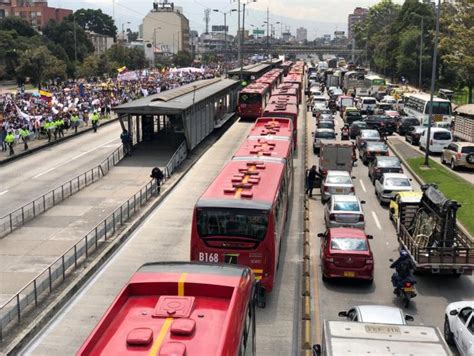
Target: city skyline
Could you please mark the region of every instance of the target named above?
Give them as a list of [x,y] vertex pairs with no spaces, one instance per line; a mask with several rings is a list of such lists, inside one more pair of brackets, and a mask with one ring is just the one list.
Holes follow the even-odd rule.
[[[331,2],[320,0],[295,0],[290,3],[284,0],[258,0],[254,3],[252,2],[247,6],[245,28],[250,30],[257,27],[267,29],[264,25],[266,18],[266,10],[269,6],[270,22],[274,24],[274,33],[278,38],[282,30],[289,29],[294,36],[298,27],[305,27],[308,31],[308,40],[328,34],[333,35],[334,31],[345,31],[347,36],[347,17],[357,7],[370,7],[381,0],[347,0],[336,2]],[[236,0],[175,0],[173,4],[183,8],[184,15],[189,19],[191,29],[196,30],[200,33],[204,32],[205,25],[204,20],[204,10],[208,8],[212,9],[229,10],[238,6]],[[132,6],[124,1],[115,0],[115,18],[118,31],[122,31],[122,24],[130,23],[129,27],[133,31],[138,31],[138,26],[142,23],[143,19],[152,8],[153,1],[147,0],[136,0]],[[102,11],[112,16],[114,11],[111,0],[86,0],[82,1],[68,0],[49,0],[50,6],[68,8],[74,10],[85,8],[102,9]],[[237,30],[237,15],[233,12],[228,18],[229,33],[235,34]],[[211,13],[210,25],[223,25],[223,16],[218,13]],[[394,2],[403,3],[403,0],[394,0]],[[276,21],[281,23],[276,25]]]

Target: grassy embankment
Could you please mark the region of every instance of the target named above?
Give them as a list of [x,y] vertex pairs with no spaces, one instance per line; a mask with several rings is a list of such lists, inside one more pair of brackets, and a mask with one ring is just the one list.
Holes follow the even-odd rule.
[[424,182],[429,183],[436,183],[445,196],[452,200],[456,201],[463,206],[457,212],[458,219],[464,227],[468,230],[471,235],[474,235],[474,185],[461,178],[443,166],[430,159],[430,169],[423,169],[419,167],[424,164],[424,157],[420,157],[418,158],[413,158],[408,160],[408,163],[411,167]]

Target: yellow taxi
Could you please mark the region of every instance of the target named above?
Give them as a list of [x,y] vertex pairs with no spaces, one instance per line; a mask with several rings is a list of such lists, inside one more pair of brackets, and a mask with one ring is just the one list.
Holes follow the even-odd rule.
[[418,209],[423,193],[420,191],[405,191],[396,194],[390,201],[389,210],[389,217],[391,221],[393,221],[398,233],[400,228],[400,224],[404,223],[406,219],[411,222],[413,217]]

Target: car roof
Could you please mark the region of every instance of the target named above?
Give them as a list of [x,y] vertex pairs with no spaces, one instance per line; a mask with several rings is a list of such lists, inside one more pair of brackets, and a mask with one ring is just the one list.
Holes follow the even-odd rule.
[[337,228],[329,228],[328,230],[332,238],[333,237],[342,237],[359,238],[363,238],[365,239],[367,237],[365,233],[362,229],[352,228],[348,228],[344,227],[344,228],[339,227]]
[[378,130],[372,129],[364,129],[359,132],[362,134],[366,132],[375,132],[379,133]]
[[405,174],[401,173],[385,173],[382,175],[386,178],[401,178],[410,179]]
[[346,201],[359,202],[359,200],[356,195],[334,195],[330,198],[334,201]]
[[434,132],[447,132],[451,133],[451,131],[445,128],[437,127],[431,127],[431,130],[429,131]]
[[327,177],[328,175],[332,175],[337,176],[335,175],[342,176],[349,176],[350,178],[350,173],[346,171],[330,170],[327,171]]
[[418,203],[420,202],[423,195],[424,194],[420,191],[404,191],[396,194],[399,195],[401,203]]
[[324,128],[317,128],[316,131],[319,132],[329,132],[333,133],[334,131],[334,129]]
[[377,156],[374,158],[378,161],[390,160],[391,161],[398,160],[400,163],[400,159],[398,157],[394,156]]
[[474,143],[468,142],[453,142],[453,144],[455,144],[461,147],[473,147],[474,145]]
[[376,305],[362,305],[353,307],[358,309],[359,315],[361,319],[360,322],[377,323],[404,324],[405,324],[403,313],[400,309],[396,307]]

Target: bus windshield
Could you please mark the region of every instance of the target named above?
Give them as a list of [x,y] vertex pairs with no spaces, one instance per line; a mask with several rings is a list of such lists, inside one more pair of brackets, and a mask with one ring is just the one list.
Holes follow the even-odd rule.
[[[433,107],[433,114],[444,115],[451,115],[451,103],[449,102],[434,102]],[[429,114],[429,103],[428,103],[425,108],[425,114]]]
[[241,93],[239,98],[239,102],[241,103],[250,104],[257,103],[261,102],[261,94],[257,93]]
[[205,237],[214,236],[241,237],[251,238],[260,241],[264,240],[268,224],[268,211],[263,210],[218,208],[210,209],[197,209],[197,223],[198,233],[201,238]]

